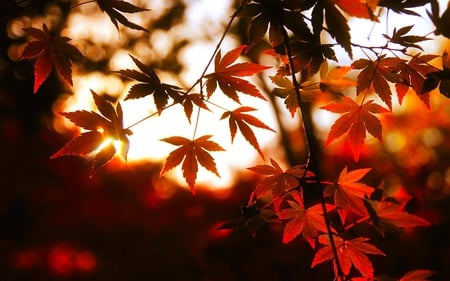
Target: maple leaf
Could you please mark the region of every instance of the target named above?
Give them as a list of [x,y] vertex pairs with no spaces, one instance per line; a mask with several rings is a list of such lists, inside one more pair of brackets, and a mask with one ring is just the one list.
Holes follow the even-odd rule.
[[338,44],[342,46],[349,56],[352,59],[351,37],[349,33],[350,29],[348,25],[347,20],[344,16],[335,5],[335,1],[322,0],[318,1],[312,11],[312,22],[314,34],[320,34],[323,28],[323,24],[324,18],[326,23],[328,33],[335,39]]
[[124,100],[141,98],[149,95],[153,95],[154,102],[160,114],[168,102],[169,98],[171,98],[176,102],[182,102],[184,98],[184,94],[181,88],[173,85],[162,83],[155,72],[152,68],[144,64],[136,58],[130,55],[133,61],[141,72],[136,70],[128,69],[116,71],[122,75],[122,76],[141,82],[132,86],[130,89],[128,94]]
[[370,196],[374,191],[376,189],[363,183],[359,182],[371,169],[369,168],[352,170],[349,173],[346,166],[341,172],[336,183],[332,185],[328,185],[323,192],[326,196],[330,195],[334,196],[335,205],[343,223],[345,223],[345,219],[350,210],[361,216],[367,215],[367,211],[364,205],[364,199]]
[[300,179],[313,175],[305,169],[307,168],[303,165],[296,165],[284,171],[283,171],[278,163],[274,159],[270,159],[271,165],[263,164],[265,165],[257,165],[248,169],[259,174],[266,176],[258,182],[255,188],[255,193],[257,198],[264,198],[269,194],[275,197],[283,195],[296,188],[300,186]]
[[76,47],[68,43],[71,39],[67,37],[56,36],[52,35],[44,23],[42,30],[34,28],[24,28],[24,31],[34,39],[27,43],[19,59],[31,59],[36,58],[34,65],[34,75],[35,79],[33,92],[36,93],[42,83],[46,80],[53,68],[57,70],[59,75],[67,82],[73,86],[72,77],[71,61],[80,60],[83,56]]
[[253,111],[257,109],[248,106],[244,106],[236,109],[232,111],[228,111],[224,113],[221,117],[221,119],[229,118],[229,124],[232,143],[235,136],[238,128],[241,133],[244,137],[257,151],[264,160],[264,156],[256,137],[253,132],[249,125],[268,130],[276,132],[261,121],[253,116],[245,113],[248,112]]
[[430,100],[429,91],[423,92],[425,80],[428,74],[436,71],[436,68],[427,63],[438,56],[434,55],[422,55],[418,54],[413,56],[408,63],[403,62],[398,65],[399,75],[401,82],[395,84],[396,89],[398,98],[399,104],[402,104],[403,99],[407,92],[410,86],[412,87],[416,94],[429,109],[430,105]]
[[383,56],[377,60],[373,61],[366,59],[361,59],[357,60],[352,63],[352,68],[357,69],[364,69],[358,74],[357,81],[357,93],[358,95],[364,91],[368,90],[372,87],[384,103],[392,110],[392,93],[388,83],[388,81],[394,83],[402,82],[398,74],[398,65],[405,61],[399,58],[394,58],[390,57],[386,58]]
[[[374,271],[372,263],[366,254],[385,255],[383,252],[374,246],[365,242],[371,239],[365,237],[361,237],[349,240],[345,240],[337,236],[333,236],[334,242],[338,254],[338,258],[344,275],[348,276],[352,267],[352,266],[356,269],[366,278],[372,280],[374,276]],[[319,236],[318,239],[319,243],[326,246],[319,249],[314,256],[311,266],[312,268],[319,264],[332,259],[336,276],[337,276],[336,262],[328,235],[324,234]]]
[[424,269],[418,269],[420,270],[415,270],[408,272],[399,279],[399,281],[430,281],[429,277],[436,274],[436,272],[430,270]]
[[448,52],[444,51],[442,58],[442,70],[439,70],[427,73],[425,81],[423,83],[423,87],[421,93],[423,94],[428,92],[434,89],[439,85],[439,90],[441,94],[449,98],[450,98],[450,56],[448,56]]
[[62,112],[61,115],[68,119],[76,125],[88,131],[82,133],[68,142],[59,150],[52,155],[51,159],[57,158],[63,156],[88,156],[94,153],[90,174],[93,175],[98,169],[106,164],[113,158],[116,153],[116,149],[114,144],[114,140],[120,141],[121,145],[120,154],[125,161],[127,157],[129,142],[127,135],[132,135],[131,129],[123,128],[123,111],[119,102],[115,108],[104,96],[101,96],[91,90],[95,103],[101,114],[90,111],[82,110],[71,112]]
[[254,85],[238,77],[249,76],[256,74],[271,67],[248,62],[231,64],[236,61],[246,46],[243,45],[230,51],[221,58],[221,50],[218,51],[215,57],[215,72],[205,75],[206,80],[206,86],[208,98],[212,95],[218,85],[225,95],[237,102],[240,103],[237,92],[239,92],[263,99],[264,101],[265,98]]
[[385,7],[397,13],[401,14],[405,14],[417,16],[421,16],[423,15],[419,14],[412,10],[411,10],[407,8],[412,8],[424,6],[430,2],[430,0],[394,0],[396,1],[390,0],[380,0],[378,5],[381,7]]
[[171,152],[167,158],[163,168],[161,171],[161,176],[170,170],[182,163],[182,167],[183,175],[192,192],[195,193],[195,185],[198,169],[198,164],[199,164],[211,172],[219,176],[214,159],[210,154],[209,151],[223,151],[224,149],[219,145],[209,139],[213,136],[209,135],[204,135],[193,140],[178,136],[174,136],[162,139],[164,141],[173,145],[180,146],[180,147]]
[[327,61],[322,64],[320,71],[321,80],[319,86],[320,90],[323,92],[329,92],[335,94],[341,94],[345,90],[350,87],[356,86],[356,82],[346,77],[348,73],[352,68],[349,66],[339,66],[329,69]]
[[185,113],[186,116],[189,122],[193,111],[193,106],[194,104],[199,107],[205,109],[209,111],[209,109],[204,101],[203,96],[200,94],[196,93],[194,94],[189,94],[184,96],[183,105]]
[[[284,99],[284,102],[286,107],[290,113],[293,118],[299,107],[297,97],[297,93],[293,84],[289,78],[282,76],[270,76],[271,81],[278,86],[272,90],[272,94],[279,97]],[[302,92],[300,89],[300,95]],[[305,100],[309,98],[305,97]],[[312,101],[313,97],[310,97]],[[303,99],[304,97],[302,97],[302,101]]]
[[97,3],[100,9],[108,15],[111,21],[115,26],[117,30],[119,29],[118,24],[119,22],[124,25],[130,28],[143,31],[148,32],[145,28],[129,21],[126,17],[120,13],[134,13],[146,11],[149,11],[149,9],[143,8],[138,7],[132,4],[125,1],[119,0],[96,0]]
[[[319,234],[320,232],[325,233],[328,231],[325,223],[324,213],[321,204],[317,204],[306,209],[305,210],[302,194],[298,191],[294,190],[289,193],[294,200],[286,200],[291,208],[284,208],[277,213],[279,219],[284,220],[289,220],[284,227],[283,238],[283,243],[287,244],[293,240],[299,235],[302,234],[306,241],[310,244],[312,248],[315,248],[315,239]],[[327,213],[333,210],[335,206],[328,204],[326,204]]]
[[374,21],[378,21],[377,17],[373,13],[378,4],[379,0],[353,1],[355,0],[335,0],[336,5],[350,16],[368,19],[370,19]]
[[423,36],[407,35],[406,34],[412,29],[413,25],[408,25],[410,26],[406,26],[399,29],[394,28],[392,36],[390,37],[386,35],[384,36],[390,40],[390,42],[398,44],[403,46],[407,48],[410,47],[417,48],[423,51],[423,48],[419,45],[416,44],[416,43],[428,40],[431,38],[427,38]]
[[366,131],[376,138],[380,140],[382,139],[382,126],[380,120],[373,114],[377,114],[389,112],[388,110],[370,100],[361,105],[358,104],[350,98],[343,96],[343,102],[332,103],[322,107],[321,108],[334,113],[341,113],[343,114],[335,121],[330,130],[325,144],[327,145],[336,139],[348,132],[347,138],[350,144],[355,162],[359,160],[360,152],[366,137]]
[[274,47],[281,46],[284,42],[282,28],[288,28],[298,37],[304,39],[311,36],[309,29],[301,14],[296,11],[303,9],[301,2],[285,1],[280,2],[276,1],[256,0],[247,2],[237,16],[251,18],[248,31],[248,35],[251,46],[255,45],[264,37],[268,30],[270,43]]
[[404,211],[405,206],[407,202],[398,203],[386,200],[381,201],[377,201],[365,199],[365,206],[367,209],[373,224],[380,233],[383,235],[386,229],[393,229],[412,228],[422,226],[429,226],[430,222],[416,215]]
[[442,15],[440,15],[439,1],[434,0],[430,1],[431,5],[431,11],[432,12],[428,11],[427,12],[429,16],[436,28],[434,32],[437,35],[442,35],[448,38],[450,38],[450,4],[447,5],[447,9],[444,11]]

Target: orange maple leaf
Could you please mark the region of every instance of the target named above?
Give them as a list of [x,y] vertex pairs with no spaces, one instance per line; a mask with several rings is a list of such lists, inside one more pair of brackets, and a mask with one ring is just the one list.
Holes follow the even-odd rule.
[[25,28],[24,31],[29,35],[35,39],[27,43],[19,59],[31,59],[36,58],[34,65],[34,74],[35,78],[34,85],[34,93],[36,93],[40,86],[47,78],[55,66],[60,76],[71,85],[73,84],[72,79],[71,61],[81,59],[83,56],[76,47],[68,43],[71,39],[67,37],[56,36],[52,35],[44,23],[42,30],[34,28]]
[[327,145],[336,139],[348,132],[347,138],[350,144],[355,162],[359,160],[360,153],[366,137],[366,131],[381,141],[382,137],[382,126],[380,120],[373,114],[385,113],[390,111],[388,110],[370,100],[361,105],[358,104],[350,98],[344,96],[342,102],[332,103],[321,108],[334,113],[343,113],[333,124],[330,130],[325,144]]
[[262,198],[270,194],[274,197],[280,196],[298,187],[300,183],[299,180],[307,176],[312,176],[312,173],[307,171],[305,165],[296,165],[284,171],[282,169],[278,163],[274,159],[270,159],[271,165],[264,164],[248,168],[250,170],[259,174],[267,176],[256,183],[255,194],[257,198]]
[[341,172],[339,176],[338,181],[334,184],[327,186],[324,192],[326,196],[331,195],[334,197],[335,205],[343,223],[345,223],[345,219],[348,213],[351,211],[361,216],[369,215],[364,204],[364,199],[370,196],[376,189],[358,181],[365,176],[371,169],[369,168],[352,170],[349,173],[346,166]]
[[198,164],[199,164],[211,172],[219,176],[214,159],[213,158],[208,151],[223,151],[224,149],[220,145],[208,139],[212,137],[211,135],[205,135],[193,140],[178,136],[174,136],[162,139],[164,141],[174,145],[180,146],[180,147],[171,152],[167,158],[163,168],[160,174],[163,175],[168,171],[182,163],[183,176],[191,189],[192,193],[196,193],[194,189],[198,170]]
[[236,92],[239,92],[263,99],[264,101],[265,98],[254,85],[238,77],[246,76],[250,76],[272,67],[268,66],[265,66],[254,63],[247,62],[231,64],[237,60],[246,46],[244,45],[232,50],[225,54],[222,59],[220,49],[215,57],[215,72],[205,75],[207,79],[206,84],[207,94],[209,98],[212,95],[218,85],[225,95],[239,103],[239,98]]
[[[284,208],[277,213],[278,218],[282,220],[289,220],[285,226],[283,234],[283,243],[287,244],[297,237],[301,233],[307,242],[310,244],[312,248],[315,248],[315,239],[319,234],[320,232],[325,233],[327,232],[327,228],[325,222],[323,209],[321,205],[317,204],[309,208],[305,209],[302,194],[298,191],[295,190],[289,193],[294,200],[286,200],[291,208]],[[328,212],[334,209],[334,205],[326,204],[327,213]]]
[[345,12],[349,15],[352,16],[362,18],[370,19],[374,21],[378,21],[377,18],[373,13],[378,4],[379,0],[367,0],[363,1],[345,0],[335,0],[336,5]]
[[[361,237],[349,240],[345,240],[337,236],[333,237],[338,256],[338,258],[343,272],[345,276],[348,276],[353,265],[366,279],[371,280],[374,276],[374,271],[372,263],[366,254],[386,255],[381,250],[370,244],[366,243],[370,238]],[[318,241],[321,244],[326,246],[317,251],[312,262],[311,268],[319,264],[332,259],[336,276],[338,275],[336,271],[336,262],[328,235],[324,234],[319,236]]]
[[229,118],[229,125],[230,129],[231,139],[233,141],[236,134],[238,128],[244,137],[258,152],[264,160],[264,156],[256,137],[253,132],[249,125],[268,130],[275,132],[274,130],[269,127],[261,121],[253,116],[245,113],[246,112],[253,111],[257,109],[248,106],[244,106],[236,109],[232,111],[228,111],[223,114],[221,119]]

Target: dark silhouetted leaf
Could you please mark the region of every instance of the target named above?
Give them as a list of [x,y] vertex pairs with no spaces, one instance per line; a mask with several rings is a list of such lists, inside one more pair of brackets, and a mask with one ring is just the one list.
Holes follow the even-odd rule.
[[135,84],[131,87],[128,94],[125,99],[135,99],[144,97],[149,95],[153,95],[154,102],[160,114],[168,102],[169,98],[171,98],[176,102],[182,102],[184,98],[184,94],[181,88],[173,85],[162,83],[152,68],[145,65],[136,58],[132,56],[130,56],[135,64],[142,71],[133,70],[129,69],[116,71],[123,76],[137,81],[142,83]]
[[140,30],[148,32],[145,28],[129,21],[126,17],[120,13],[135,13],[139,12],[148,11],[148,9],[138,7],[128,2],[120,0],[96,0],[98,5],[100,9],[108,15],[111,21],[115,26],[118,30],[118,22],[128,27],[133,29]]
[[34,65],[34,74],[35,78],[34,85],[34,93],[36,93],[40,86],[47,78],[51,71],[55,68],[60,76],[72,86],[72,66],[71,61],[78,60],[83,57],[76,47],[68,43],[71,39],[67,37],[53,36],[44,23],[42,30],[34,28],[25,28],[24,31],[34,39],[27,43],[19,59],[31,59],[36,58]]
[[364,59],[355,60],[352,64],[353,69],[364,69],[358,74],[357,83],[357,93],[358,95],[365,91],[367,91],[373,88],[377,94],[390,109],[392,109],[392,93],[388,81],[392,83],[397,83],[402,82],[398,73],[398,65],[404,62],[404,60],[399,58],[388,58],[382,57],[375,61]]

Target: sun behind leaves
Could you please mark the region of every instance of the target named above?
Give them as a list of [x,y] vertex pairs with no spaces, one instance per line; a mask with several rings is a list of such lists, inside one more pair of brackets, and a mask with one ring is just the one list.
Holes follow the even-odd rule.
[[60,113],[82,129],[88,130],[65,144],[61,149],[54,153],[51,157],[52,159],[64,156],[79,156],[93,158],[90,172],[91,176],[100,168],[109,162],[113,158],[116,153],[114,141],[119,141],[121,145],[120,154],[124,160],[126,160],[129,146],[129,141],[127,136],[132,134],[131,130],[127,129],[123,127],[123,114],[121,106],[119,102],[115,107],[107,100],[93,91],[91,91],[96,105],[101,114],[95,112],[82,110],[73,112],[66,112]]

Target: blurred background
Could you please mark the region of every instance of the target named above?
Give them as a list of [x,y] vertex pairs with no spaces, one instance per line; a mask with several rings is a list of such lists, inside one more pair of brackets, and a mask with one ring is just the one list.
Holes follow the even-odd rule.
[[[109,100],[123,102],[126,124],[131,124],[155,111],[150,100],[121,101],[131,84],[110,71],[134,67],[129,54],[152,66],[163,81],[187,88],[197,80],[210,57],[237,3],[231,1],[181,0],[159,1],[130,1],[151,11],[126,15],[129,20],[147,28],[149,34],[120,26],[119,32],[95,3],[86,3],[69,10],[67,1],[2,0],[0,4],[0,143],[0,280],[308,280],[333,280],[330,263],[309,268],[314,254],[305,241],[298,239],[287,245],[281,244],[282,224],[263,225],[254,238],[244,225],[232,230],[216,230],[222,223],[240,216],[240,206],[246,204],[256,181],[255,175],[243,169],[264,162],[242,138],[230,145],[227,124],[221,124],[213,134],[228,151],[216,156],[220,179],[208,173],[199,175],[199,186],[195,196],[185,187],[177,168],[164,178],[159,177],[164,158],[173,147],[160,144],[159,139],[166,136],[192,134],[192,125],[176,112],[146,121],[133,129],[128,164],[116,158],[93,177],[89,177],[89,162],[81,158],[67,157],[50,160],[50,156],[80,131],[57,112],[95,108],[89,90],[108,95]],[[334,179],[344,166],[374,168],[365,181],[375,186],[383,182],[389,192],[398,196],[414,196],[406,208],[430,221],[433,226],[378,238],[387,257],[373,257],[376,272],[399,277],[409,270],[427,268],[440,272],[433,280],[450,280],[450,161],[450,102],[437,93],[432,93],[430,110],[413,94],[407,94],[402,106],[395,105],[394,114],[383,117],[383,144],[370,138],[357,165],[345,144],[337,142],[323,151],[321,162],[327,177]],[[22,28],[42,27],[42,23],[68,36],[85,57],[82,63],[73,65],[73,89],[52,72],[37,93],[33,94],[33,61],[18,60],[27,38]],[[260,143],[267,155],[286,165],[291,160],[301,163],[305,160],[304,141],[297,120],[281,114],[281,123],[271,116],[278,110],[285,111],[283,103],[260,104],[251,99],[251,105],[258,108],[258,118],[284,135],[284,140],[272,133],[258,132]],[[238,19],[232,27],[221,49],[228,50],[246,42],[246,20]],[[334,117],[316,109],[314,115],[320,140],[324,139]],[[264,64],[273,64],[272,58],[256,51],[245,58]],[[274,85],[263,79],[253,81],[267,96]],[[441,54],[447,42],[439,41],[430,52]],[[199,126],[200,134],[210,132],[212,124],[204,124]],[[255,50],[266,49],[267,43],[262,42]]]

